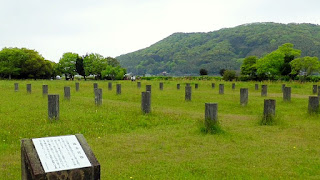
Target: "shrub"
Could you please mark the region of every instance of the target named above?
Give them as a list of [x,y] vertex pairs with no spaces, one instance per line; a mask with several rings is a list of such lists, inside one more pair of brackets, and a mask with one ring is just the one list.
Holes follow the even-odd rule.
[[235,79],[236,79],[236,72],[233,70],[225,70],[223,74],[223,80],[227,81],[231,81]]

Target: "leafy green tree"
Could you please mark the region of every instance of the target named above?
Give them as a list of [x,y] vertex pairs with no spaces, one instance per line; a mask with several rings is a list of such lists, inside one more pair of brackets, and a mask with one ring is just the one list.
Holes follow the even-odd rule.
[[119,62],[116,58],[108,57],[105,59],[107,60],[107,64],[113,66],[113,67],[120,66],[120,63]]
[[76,60],[76,71],[79,75],[83,76],[86,81],[86,76],[84,68],[83,59],[83,57],[78,56]]
[[225,69],[220,69],[219,73],[222,77],[223,76],[225,71],[227,70]]
[[106,79],[117,80],[121,80],[123,79],[125,74],[126,74],[126,69],[122,68],[119,66],[114,67],[110,65],[107,65],[106,69],[101,72],[102,76],[108,78]]
[[200,69],[200,73],[199,71],[200,75],[201,76],[208,75],[208,71],[205,69],[204,68]]
[[223,80],[227,81],[231,81],[235,79],[236,77],[236,72],[233,70],[225,70],[223,74]]
[[64,53],[62,57],[60,58],[59,63],[59,68],[62,73],[65,74],[66,81],[68,79],[74,79],[74,75],[76,75],[76,62],[79,56],[77,53],[67,52],[68,53]]
[[0,52],[0,74],[3,76],[7,76],[10,80],[13,74],[14,75],[19,75],[21,71],[21,65],[24,60],[25,62],[25,57],[24,59],[25,54],[21,49],[15,48],[3,48]]
[[258,58],[255,56],[248,56],[250,57],[246,57],[243,61],[243,63],[240,69],[241,69],[241,75],[245,75],[249,77],[251,79],[255,79],[257,74],[256,61],[257,63]]
[[86,76],[93,75],[97,77],[95,78],[101,79],[102,76],[101,73],[104,69],[105,70],[108,64],[107,58],[105,58],[101,55],[96,53],[92,53],[90,54],[85,56],[83,61],[84,65],[85,74]]
[[302,74],[306,77],[305,78],[313,73],[318,72],[320,71],[320,62],[318,59],[318,57],[312,57],[306,56],[306,57],[294,59],[294,60],[290,62],[290,64],[292,68],[292,74],[293,74],[304,73]]

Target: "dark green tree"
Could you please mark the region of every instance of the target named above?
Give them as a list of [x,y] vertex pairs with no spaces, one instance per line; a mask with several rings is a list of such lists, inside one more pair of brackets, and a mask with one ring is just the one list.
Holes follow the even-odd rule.
[[205,69],[204,68],[200,69],[200,73],[199,71],[200,75],[201,76],[208,75],[208,71]]

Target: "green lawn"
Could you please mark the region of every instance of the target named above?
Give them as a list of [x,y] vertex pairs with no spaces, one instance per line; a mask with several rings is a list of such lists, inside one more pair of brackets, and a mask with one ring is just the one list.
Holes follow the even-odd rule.
[[[93,85],[94,81],[80,81],[80,92],[75,92],[75,81],[0,81],[0,179],[21,179],[20,158],[20,139],[25,138],[32,138],[82,133],[86,139],[101,165],[101,179],[255,179],[320,179],[320,117],[307,115],[308,96],[312,95],[312,83],[301,84],[294,82],[286,82],[287,86],[292,87],[292,102],[283,102],[280,82],[265,82],[268,86],[268,98],[276,99],[276,112],[279,123],[273,126],[262,126],[258,123],[262,117],[264,97],[261,97],[260,90],[254,90],[254,82],[236,82],[236,89],[232,91],[231,82],[217,81],[215,90],[211,88],[211,81],[164,81],[164,91],[159,90],[159,81],[142,81],[141,89],[137,88],[136,82],[126,81],[113,82],[113,90],[108,92],[108,81],[96,81],[103,90],[103,104],[98,107],[94,104]],[[217,102],[219,120],[224,133],[218,134],[205,134],[201,132],[204,119],[204,110],[206,102]],[[47,112],[47,98],[42,96],[42,84],[47,84],[49,88],[49,94],[60,94],[60,120],[56,122],[49,122]],[[152,113],[147,115],[141,113],[141,92],[145,90],[145,84],[152,84]],[[240,106],[239,88],[249,88],[249,104],[244,107]],[[185,83],[191,83],[192,89],[192,102],[184,102],[184,91]],[[63,86],[71,86],[71,101],[63,100]],[[218,91],[219,83],[225,83],[225,95],[219,95]],[[122,84],[122,95],[116,95],[116,83]],[[32,83],[32,94],[27,94],[26,87],[28,83]],[[19,92],[14,92],[14,82],[19,82]],[[176,89],[176,83],[181,83],[181,90]],[[194,83],[199,83],[199,89],[194,89]]]

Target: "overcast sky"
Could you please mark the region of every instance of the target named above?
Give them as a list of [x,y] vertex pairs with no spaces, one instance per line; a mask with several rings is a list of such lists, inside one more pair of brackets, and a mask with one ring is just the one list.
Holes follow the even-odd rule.
[[58,62],[64,52],[73,52],[83,55],[87,53],[98,53],[106,57],[109,56],[114,57],[141,49],[149,46],[176,32],[207,32],[253,22],[306,23],[320,24],[320,0],[314,0],[194,0],[0,0],[0,50],[4,47],[14,47],[35,49],[47,59]]

